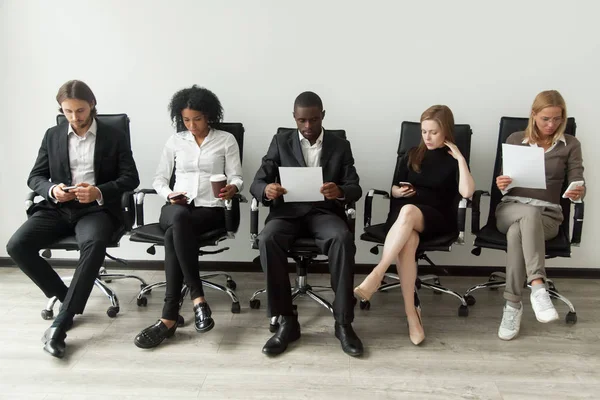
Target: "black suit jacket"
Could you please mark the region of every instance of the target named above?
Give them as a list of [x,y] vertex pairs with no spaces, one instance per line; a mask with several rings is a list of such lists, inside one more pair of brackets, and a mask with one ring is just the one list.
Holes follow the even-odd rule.
[[359,177],[354,166],[354,160],[349,142],[327,130],[324,130],[321,158],[321,164],[324,182],[335,182],[344,193],[344,201],[336,200],[325,200],[321,202],[309,203],[285,203],[285,195],[273,201],[267,201],[264,195],[265,188],[268,184],[280,181],[278,167],[306,167],[301,147],[298,130],[290,129],[277,133],[273,138],[267,153],[262,159],[262,163],[256,174],[250,190],[253,197],[262,201],[264,205],[271,208],[267,221],[274,218],[295,218],[305,215],[315,208],[338,215],[344,219],[344,202],[352,202],[358,201],[362,195],[362,190],[359,184]]
[[[94,170],[96,185],[102,193],[105,208],[120,221],[122,217],[121,209],[121,196],[125,191],[134,190],[139,184],[139,177],[126,134],[96,120],[97,124],[97,130],[94,154]],[[54,185],[63,183],[70,187],[72,180],[69,161],[68,138],[68,121],[47,130],[42,142],[35,164],[29,176],[27,183],[32,190],[45,199],[31,208],[28,213],[32,214],[41,209],[54,208],[58,206],[49,197],[49,190]]]

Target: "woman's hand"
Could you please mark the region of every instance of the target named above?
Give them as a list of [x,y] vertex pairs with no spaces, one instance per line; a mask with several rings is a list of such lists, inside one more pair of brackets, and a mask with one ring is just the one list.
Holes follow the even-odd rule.
[[577,201],[581,199],[585,193],[585,186],[578,186],[572,190],[568,191],[565,192],[565,196],[572,200],[573,201]]
[[415,187],[411,186],[402,186],[402,187],[394,185],[392,188],[392,196],[395,198],[405,198],[414,196],[416,193]]
[[464,157],[458,148],[455,144],[445,140],[444,145],[446,146],[451,150],[447,152],[452,156],[452,157],[459,161],[464,158]]
[[168,195],[168,199],[171,204],[187,205],[188,197],[186,196],[186,192],[173,192]]
[[229,184],[220,190],[219,197],[222,200],[229,200],[234,197],[235,194],[237,193],[238,189],[236,185]]
[[499,175],[496,179],[496,184],[498,188],[498,189],[502,191],[506,189],[506,187],[512,183],[512,179],[508,176],[504,175],[500,176]]

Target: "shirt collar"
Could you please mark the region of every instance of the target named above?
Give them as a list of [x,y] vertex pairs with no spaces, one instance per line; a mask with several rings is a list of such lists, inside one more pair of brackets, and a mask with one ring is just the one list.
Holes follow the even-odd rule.
[[[85,136],[89,133],[95,136],[96,136],[97,132],[97,123],[95,118],[94,117],[92,123],[90,126],[88,130],[84,136]],[[72,133],[76,134],[71,124],[69,122],[68,126],[68,130],[67,134],[69,135]]]
[[[195,139],[193,135],[190,131],[186,130],[187,131],[178,132],[179,135],[184,139],[190,141],[194,141],[195,143]],[[214,129],[211,128],[203,143],[207,142],[213,135]]]
[[[560,141],[561,142],[566,145],[566,140],[563,132],[561,135],[557,137],[553,144],[554,145]],[[523,139],[522,144],[529,144],[529,141],[527,137]]]
[[[316,144],[322,144],[324,134],[324,130],[322,127],[321,133],[317,139],[315,143]],[[301,134],[301,133],[298,129],[299,138],[301,143],[304,141],[311,143]]]

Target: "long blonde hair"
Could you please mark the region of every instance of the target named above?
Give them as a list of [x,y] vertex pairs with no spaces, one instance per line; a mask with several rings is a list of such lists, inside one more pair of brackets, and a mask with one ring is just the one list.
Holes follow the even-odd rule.
[[562,121],[552,136],[552,144],[565,132],[567,121],[567,112],[565,100],[559,92],[555,90],[548,90],[540,93],[536,96],[532,105],[528,125],[525,131],[525,137],[529,143],[540,143],[540,134],[535,122],[534,116],[547,107],[560,107],[562,111],[561,115]]
[[[445,105],[433,105],[422,113],[420,120],[421,123],[427,120],[431,120],[437,122],[445,136],[445,140],[452,143],[455,143],[453,132],[454,130],[454,119],[452,111]],[[408,166],[412,168],[416,172],[421,172],[421,164],[427,151],[427,148],[422,137],[421,136],[421,141],[418,147],[411,150],[408,159]]]

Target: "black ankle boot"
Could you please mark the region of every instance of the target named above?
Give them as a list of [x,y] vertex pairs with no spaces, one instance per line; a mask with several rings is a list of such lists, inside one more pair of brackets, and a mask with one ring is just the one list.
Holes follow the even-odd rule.
[[143,330],[135,337],[134,342],[137,347],[146,349],[155,347],[159,345],[166,338],[173,336],[177,328],[177,322],[170,328],[169,328],[159,319],[156,323],[148,327]]
[[195,327],[196,331],[201,332],[206,332],[212,329],[215,324],[213,318],[211,317],[212,313],[208,303],[204,302],[198,304],[193,308],[195,316]]
[[280,321],[280,325],[276,333],[267,341],[262,350],[263,353],[269,355],[277,355],[283,353],[287,348],[288,344],[299,339],[301,335],[297,314],[292,316],[281,316]]

